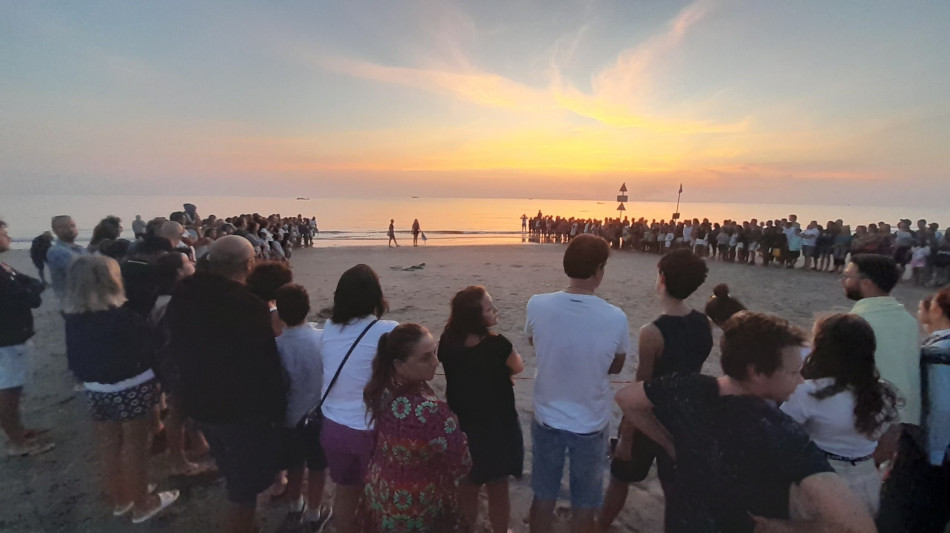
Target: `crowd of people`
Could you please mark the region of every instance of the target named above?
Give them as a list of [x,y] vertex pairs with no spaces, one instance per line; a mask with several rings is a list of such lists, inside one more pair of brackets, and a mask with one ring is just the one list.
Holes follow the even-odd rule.
[[540,212],[533,218],[522,215],[522,230],[540,242],[567,243],[578,234],[593,234],[605,238],[615,248],[623,248],[659,254],[682,248],[690,249],[700,256],[722,261],[753,265],[772,266],[807,270],[838,273],[842,271],[849,255],[867,253],[889,255],[899,264],[903,277],[918,286],[939,287],[950,284],[950,231],[941,231],[938,224],[919,219],[914,227],[909,219],[900,220],[896,229],[884,222],[872,223],[852,228],[839,219],[822,225],[813,219],[804,228],[794,213],[782,219],[760,221],[756,219],[740,222],[729,220],[713,223],[706,219],[660,221],[624,218],[590,219],[545,215]]
[[[507,532],[512,518],[508,480],[522,476],[525,450],[511,379],[525,367],[511,341],[492,330],[499,318],[489,291],[480,285],[463,288],[453,297],[439,341],[422,325],[382,319],[390,307],[374,270],[363,263],[344,271],[337,284],[329,317],[321,329],[308,322],[310,298],[285,262],[296,227],[312,225],[303,218],[245,216],[202,220],[189,208],[136,227],[137,240],[121,246],[112,227],[105,227],[87,248],[75,244],[76,226],[68,216],[53,217],[45,266],[65,320],[68,366],[86,395],[113,514],[143,523],[177,501],[178,491],[153,492],[148,483],[148,443],[161,431],[181,473],[205,472],[183,450],[208,451],[225,481],[228,507],[226,531],[254,531],[258,494],[285,484],[290,505],[283,528],[321,532],[331,520],[336,531],[473,531],[477,522],[479,492],[486,489],[491,531]],[[748,311],[720,285],[702,313],[684,303],[707,280],[707,260],[686,235],[657,262],[658,318],[642,327],[634,353],[625,312],[596,295],[610,255],[609,240],[585,232],[570,233],[563,259],[565,289],[529,298],[524,332],[536,356],[531,443],[531,532],[551,532],[567,459],[573,531],[607,531],[624,505],[630,483],[642,481],[655,461],[666,502],[665,527],[669,532],[825,530],[941,532],[950,513],[950,287],[920,303],[919,324],[890,293],[902,274],[893,254],[855,254],[842,266],[843,293],[856,302],[850,313],[820,318],[810,336],[776,315]],[[53,445],[42,430],[24,427],[18,409],[33,330],[31,310],[39,306],[44,284],[2,263],[0,291],[0,419],[12,456],[49,452]],[[635,381],[612,396],[608,380],[639,352]],[[714,327],[721,327],[721,378],[700,373],[712,349]],[[623,413],[608,468],[611,410],[615,401]],[[440,361],[446,374],[445,401],[429,387]],[[332,507],[323,502],[328,476],[334,486]],[[10,248],[4,224],[0,221],[0,252]],[[930,335],[918,344],[921,323]],[[102,222],[121,230],[119,219]],[[891,473],[882,482],[881,464]]]

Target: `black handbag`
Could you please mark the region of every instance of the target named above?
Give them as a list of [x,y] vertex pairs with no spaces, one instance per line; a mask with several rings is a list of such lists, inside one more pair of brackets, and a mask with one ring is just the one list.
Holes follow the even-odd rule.
[[329,384],[319,403],[308,411],[294,427],[303,440],[305,445],[309,449],[320,446],[320,434],[323,420],[322,407],[332,388],[336,382],[345,364],[353,351],[360,341],[378,320],[373,320],[355,340],[344,357]]

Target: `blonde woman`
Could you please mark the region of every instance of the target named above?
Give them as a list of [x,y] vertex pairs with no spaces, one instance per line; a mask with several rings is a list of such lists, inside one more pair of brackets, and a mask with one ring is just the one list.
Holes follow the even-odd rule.
[[151,367],[156,342],[154,333],[142,317],[122,306],[126,299],[118,263],[109,257],[97,255],[85,255],[77,258],[69,267],[64,303],[68,367],[83,384],[94,422],[106,490],[112,500],[114,516],[123,516],[131,512],[133,524],[145,522],[178,499],[178,490],[151,495],[147,486],[148,435],[152,412],[158,399],[157,382]]

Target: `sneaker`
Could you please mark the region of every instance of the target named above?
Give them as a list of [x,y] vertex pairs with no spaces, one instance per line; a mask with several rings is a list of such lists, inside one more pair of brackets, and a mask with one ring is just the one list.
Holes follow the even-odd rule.
[[332,508],[325,506],[321,506],[319,510],[319,515],[317,520],[307,522],[309,533],[322,533],[332,517]]

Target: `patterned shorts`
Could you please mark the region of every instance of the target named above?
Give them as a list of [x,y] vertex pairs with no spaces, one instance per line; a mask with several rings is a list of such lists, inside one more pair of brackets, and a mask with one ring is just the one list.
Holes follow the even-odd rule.
[[86,398],[94,420],[98,422],[113,421],[125,422],[146,416],[158,402],[157,381],[154,379],[118,392],[104,392],[86,391]]

